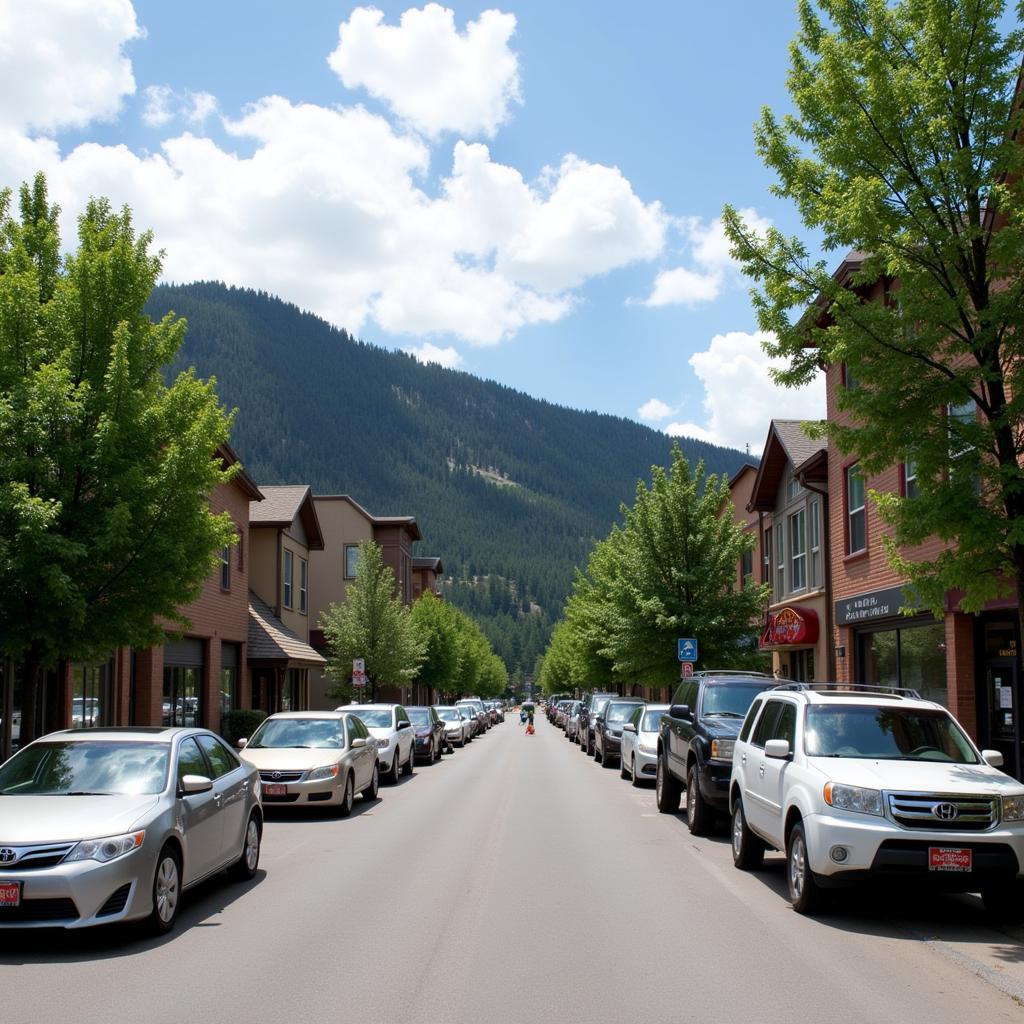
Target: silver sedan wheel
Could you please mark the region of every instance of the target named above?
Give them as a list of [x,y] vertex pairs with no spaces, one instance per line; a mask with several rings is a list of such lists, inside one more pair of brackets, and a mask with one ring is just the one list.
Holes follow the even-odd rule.
[[245,862],[247,870],[251,873],[255,873],[259,858],[260,839],[259,828],[255,818],[250,817],[246,831],[245,850]]
[[178,866],[174,857],[169,853],[164,855],[157,869],[155,891],[156,909],[161,922],[168,925],[175,917],[180,891],[180,882]]

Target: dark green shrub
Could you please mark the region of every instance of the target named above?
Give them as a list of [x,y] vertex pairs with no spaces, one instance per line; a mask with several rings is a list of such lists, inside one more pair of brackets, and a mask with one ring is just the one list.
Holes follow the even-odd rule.
[[259,725],[267,716],[266,712],[256,709],[236,709],[222,713],[220,734],[232,747],[240,737],[251,737]]

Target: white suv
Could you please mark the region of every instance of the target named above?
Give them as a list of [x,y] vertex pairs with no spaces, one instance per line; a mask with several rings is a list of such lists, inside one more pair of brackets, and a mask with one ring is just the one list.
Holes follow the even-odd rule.
[[735,745],[730,791],[734,864],[743,870],[760,867],[766,847],[786,851],[789,896],[797,912],[810,913],[821,906],[823,890],[874,877],[921,878],[952,891],[981,891],[989,912],[1024,919],[1024,785],[996,769],[1003,761],[998,751],[980,752],[946,709],[908,690],[787,684],[762,693],[751,706]]

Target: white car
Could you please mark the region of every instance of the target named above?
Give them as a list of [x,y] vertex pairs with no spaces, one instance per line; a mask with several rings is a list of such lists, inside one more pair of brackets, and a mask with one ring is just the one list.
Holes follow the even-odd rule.
[[335,710],[356,714],[368,729],[370,734],[377,742],[377,754],[381,773],[392,783],[398,783],[401,774],[411,775],[414,767],[414,743],[415,731],[404,707],[398,704],[377,703],[342,706]]
[[621,738],[620,773],[622,778],[631,780],[633,786],[638,786],[644,781],[652,782],[656,779],[658,738],[662,714],[670,708],[668,704],[650,704],[636,709],[624,726]]
[[451,745],[462,747],[472,739],[473,731],[472,721],[464,710],[454,706],[435,706],[435,710],[445,726],[446,738]]
[[944,706],[920,699],[912,692],[863,687],[816,689],[807,684],[787,684],[759,694],[749,711],[735,745],[730,791],[733,861],[741,870],[760,866],[766,846],[786,852],[789,895],[796,911],[810,914],[822,904],[823,890],[874,877],[924,880],[951,891],[981,891],[988,911],[1017,920],[1024,920],[1024,785],[997,769],[1003,759],[998,751],[980,751]]
[[250,738],[237,741],[241,759],[259,770],[264,804],[319,805],[335,808],[341,817],[351,814],[355,794],[360,793],[366,801],[376,800],[379,780],[377,744],[362,721],[353,713],[320,711],[278,713],[265,719]]

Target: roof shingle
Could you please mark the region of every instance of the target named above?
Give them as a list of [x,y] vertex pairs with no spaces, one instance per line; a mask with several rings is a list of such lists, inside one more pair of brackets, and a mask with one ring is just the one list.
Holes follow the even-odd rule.
[[326,660],[278,619],[269,607],[251,590],[249,596],[248,644],[247,659],[252,662],[274,661],[304,666],[322,666],[326,664]]

